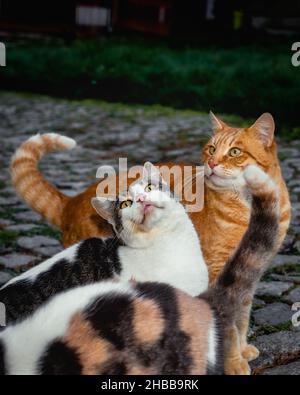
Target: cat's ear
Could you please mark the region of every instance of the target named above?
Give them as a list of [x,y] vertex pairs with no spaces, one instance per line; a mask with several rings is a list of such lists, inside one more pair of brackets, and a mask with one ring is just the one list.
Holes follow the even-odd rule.
[[210,111],[209,115],[212,128],[214,133],[224,130],[227,125],[220,119],[211,111]]
[[270,147],[272,144],[274,138],[275,124],[274,120],[271,114],[269,113],[263,113],[250,128],[249,130],[255,133],[265,147]]
[[147,181],[158,182],[162,180],[161,174],[160,173],[157,167],[155,166],[150,162],[145,162],[143,169],[143,179]]
[[91,199],[91,203],[93,207],[99,215],[111,224],[113,224],[113,219],[114,203],[114,199],[110,198],[100,197],[95,197]]

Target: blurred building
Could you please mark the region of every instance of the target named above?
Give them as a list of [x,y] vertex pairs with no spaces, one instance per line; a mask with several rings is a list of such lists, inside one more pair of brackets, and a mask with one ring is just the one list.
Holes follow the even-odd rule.
[[0,30],[67,35],[95,35],[117,31],[134,31],[165,36],[171,36],[200,35],[204,31],[215,30],[219,31],[250,30],[261,30],[271,33],[281,32],[287,33],[300,31],[300,0],[192,0],[62,0],[45,0],[41,1],[31,0],[18,1],[14,0],[0,0]]

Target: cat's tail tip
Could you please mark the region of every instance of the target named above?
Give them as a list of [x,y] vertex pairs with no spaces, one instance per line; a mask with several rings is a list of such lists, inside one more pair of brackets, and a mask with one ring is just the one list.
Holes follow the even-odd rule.
[[52,133],[40,134],[38,133],[27,140],[26,142],[31,142],[39,145],[44,144],[48,139],[48,143],[53,143],[48,145],[49,150],[69,150],[73,149],[76,145],[77,144],[75,140],[69,137],[56,133]]

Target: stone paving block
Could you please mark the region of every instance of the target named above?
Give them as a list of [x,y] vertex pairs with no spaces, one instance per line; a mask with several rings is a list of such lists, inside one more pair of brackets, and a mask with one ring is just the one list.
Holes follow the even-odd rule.
[[263,374],[261,375],[300,375],[300,361],[296,361],[285,365],[281,365],[273,368],[267,369],[261,373]]
[[23,211],[25,212],[21,212],[14,214],[14,218],[17,220],[21,221],[34,222],[38,222],[42,220],[41,214],[40,216],[39,214],[32,211]]
[[19,246],[25,249],[34,249],[39,247],[58,246],[60,245],[59,241],[53,238],[46,236],[35,236],[31,237],[27,236],[22,237],[18,238],[17,242],[18,246]]
[[277,302],[269,304],[264,307],[253,312],[254,322],[259,325],[269,325],[274,326],[290,321],[292,316],[292,312],[290,306],[284,303]]
[[280,296],[294,285],[291,283],[277,281],[273,281],[265,282],[265,281],[259,283],[256,290],[255,295],[259,297],[264,296],[272,296],[277,297],[275,296]]
[[260,336],[252,343],[259,349],[260,353],[259,357],[255,360],[250,363],[253,370],[254,368],[254,373],[266,368],[289,362],[291,360],[300,359],[300,332],[294,331],[283,331],[268,335],[264,335]]
[[14,221],[8,219],[4,219],[0,218],[0,229],[3,228],[8,228],[6,227],[11,226],[15,224]]
[[34,252],[46,258],[49,258],[55,255],[63,250],[63,247],[61,246],[46,246],[42,247],[39,247],[34,249]]
[[298,287],[291,291],[288,295],[284,296],[284,300],[288,301],[292,303],[300,302],[300,286],[298,286]]
[[279,281],[282,281],[296,284],[300,284],[300,274],[299,274],[296,272],[290,272],[290,273],[282,275],[273,273],[269,275],[269,278]]
[[35,224],[18,224],[16,225],[12,225],[7,227],[6,230],[17,232],[26,232],[38,229],[40,228]]
[[300,266],[300,255],[292,255],[282,254],[278,254],[274,259],[270,267],[271,268],[276,268],[285,265],[292,265],[299,264]]
[[13,276],[9,273],[2,271],[0,271],[0,286],[2,286],[12,278]]
[[22,254],[12,253],[13,254],[9,254],[2,256],[0,256],[0,264],[4,265],[6,268],[15,269],[17,270],[22,267],[26,267],[37,259],[36,256],[30,255],[26,255]]
[[21,200],[17,197],[16,196],[10,197],[4,197],[0,196],[0,206],[15,206],[21,204]]

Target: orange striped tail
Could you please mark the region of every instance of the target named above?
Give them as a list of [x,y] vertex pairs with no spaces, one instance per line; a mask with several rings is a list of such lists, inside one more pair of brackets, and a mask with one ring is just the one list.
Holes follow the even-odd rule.
[[42,135],[38,134],[25,141],[17,150],[12,158],[11,165],[11,175],[13,184],[21,198],[34,210],[40,214],[51,223],[59,227],[61,226],[62,216],[63,210],[70,197],[63,194],[47,181],[40,172],[37,167],[38,162],[44,154],[53,151],[68,150],[74,148],[76,143],[73,139],[54,133],[50,133]]

